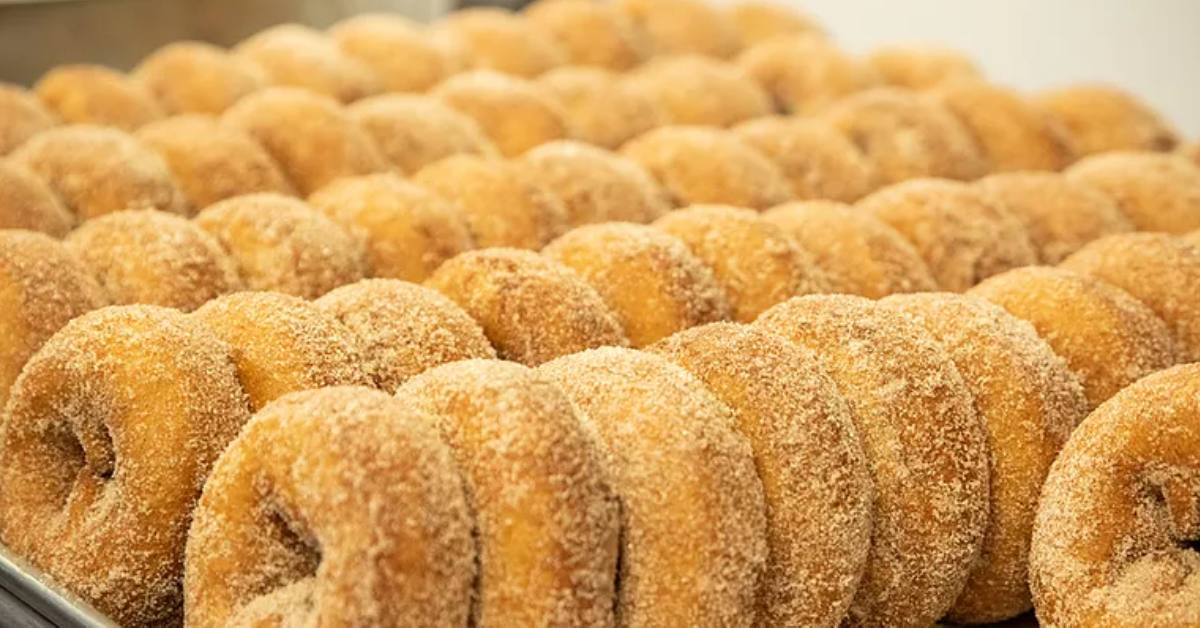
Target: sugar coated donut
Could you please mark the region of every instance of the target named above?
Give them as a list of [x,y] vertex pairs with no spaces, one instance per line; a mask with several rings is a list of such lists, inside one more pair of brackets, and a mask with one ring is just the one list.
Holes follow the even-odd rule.
[[123,130],[132,131],[145,124],[162,117],[164,113],[149,91],[144,86],[121,73],[99,65],[77,64],[58,66],[43,76],[34,87],[35,92],[44,105],[67,124],[92,124],[116,127]]
[[26,167],[13,161],[0,159],[0,229],[24,229],[45,233],[54,237],[62,237],[75,225],[75,218],[62,203],[47,184]]
[[600,67],[620,71],[631,69],[646,60],[651,55],[651,44],[647,35],[635,26],[629,18],[611,5],[592,2],[588,0],[539,0],[524,10],[523,15],[530,23],[550,36],[563,50],[569,62],[576,65]]
[[465,253],[447,262],[431,276],[426,285],[446,295],[478,322],[501,358],[533,366],[561,356],[596,347],[629,344],[619,320],[597,292],[569,268],[530,251],[501,248],[493,248]]
[[364,244],[358,236],[347,231],[312,207],[294,198],[273,194],[254,194],[229,199],[211,206],[196,217],[196,224],[214,236],[235,261],[240,276],[247,287],[253,290],[271,290],[315,299],[336,287],[363,279],[368,265]]
[[782,205],[764,213],[763,218],[777,226],[801,247],[811,253],[818,267],[824,270],[829,280],[831,292],[854,294],[874,299],[897,293],[932,291],[938,287],[924,261],[908,241],[888,225],[853,207],[828,201],[809,201]]
[[846,619],[849,625],[929,626],[951,609],[977,559],[988,521],[988,454],[985,434],[972,402],[971,393],[948,355],[915,320],[859,297],[838,295],[795,298],[765,312],[754,325],[779,333],[821,355],[831,375],[850,406],[875,484],[875,518],[867,569]]
[[200,628],[214,628],[231,625],[370,624],[378,626],[459,626],[467,624],[474,567],[470,514],[453,459],[431,425],[432,418],[381,392],[354,386],[291,394],[259,412],[217,462],[197,508],[187,546],[185,623]]
[[449,156],[462,153],[490,157],[499,156],[496,148],[473,119],[430,97],[401,94],[387,94],[358,101],[347,109],[350,117],[370,134],[385,158],[404,174],[414,174],[424,167]]
[[437,36],[449,38],[464,50],[469,65],[474,68],[491,70],[516,76],[535,77],[567,61],[567,53],[550,34],[505,9],[477,7],[452,12],[433,25]]
[[133,71],[132,76],[149,90],[166,112],[175,114],[190,113],[219,115],[240,99],[263,86],[265,76],[257,66],[214,45],[197,41],[181,41],[167,44],[143,59]]
[[758,624],[837,627],[846,613],[865,569],[870,543],[874,497],[868,466],[847,404],[814,354],[762,328],[720,322],[682,332],[650,348],[686,368],[733,410],[738,431],[750,442],[766,503],[768,558],[758,597]]
[[455,205],[422,187],[407,181],[394,174],[377,174],[338,179],[314,193],[308,200],[313,206],[348,229],[360,232],[366,240],[368,262],[374,277],[422,281],[446,260],[475,247],[463,213]]
[[760,118],[740,125],[733,130],[739,138],[774,161],[789,181],[793,195],[797,200],[822,199],[846,202],[856,201],[877,187],[876,175],[873,164],[846,138],[825,122],[815,119],[777,116]]
[[[615,150],[627,141],[665,123],[665,114],[645,93],[626,84],[622,76],[598,68],[570,66],[554,70],[540,77],[539,83],[561,106],[575,138],[602,147]],[[555,5],[562,0],[550,0]]]
[[392,392],[410,378],[438,365],[468,359],[495,359],[496,353],[478,324],[451,300],[434,290],[399,280],[369,279],[336,289],[314,302],[318,308],[337,319],[358,337],[365,369],[378,388]]
[[727,16],[738,32],[743,43],[748,46],[786,35],[808,34],[816,36],[824,36],[824,28],[811,17],[798,11],[791,7],[785,7],[770,1],[750,0],[742,0],[733,4],[727,11]]
[[806,34],[781,36],[754,45],[743,52],[737,59],[737,64],[770,94],[777,108],[788,113],[812,114],[824,109],[837,100],[856,92],[878,85],[879,79],[869,66],[840,50],[822,37]]
[[649,36],[654,52],[659,54],[672,53],[695,53],[727,58],[737,53],[741,45],[736,29],[718,10],[702,0],[617,0],[613,5],[625,14]]
[[368,65],[345,53],[327,36],[306,26],[292,23],[276,25],[261,31],[237,45],[233,53],[260,68],[267,84],[300,88],[344,102],[350,102],[377,93],[381,87],[379,78]]
[[916,179],[881,189],[859,202],[857,208],[890,225],[910,241],[925,261],[942,289],[960,292],[995,274],[1036,263],[1037,254],[1022,223],[1001,203],[978,188],[950,180]]
[[1131,94],[1113,86],[1093,84],[1071,86],[1042,93],[1034,99],[1034,103],[1065,127],[1076,151],[1081,155],[1090,155],[1117,150],[1136,150],[1169,151],[1177,145],[1178,139],[1175,130],[1153,110]]
[[1027,577],[1029,542],[1041,487],[1052,462],[1072,430],[1088,413],[1087,399],[1078,379],[1029,324],[1006,313],[1002,308],[981,299],[945,293],[892,296],[879,304],[913,316],[942,346],[958,368],[975,401],[975,407],[985,427],[990,454],[990,519],[979,559],[948,617],[955,622],[975,624],[1002,621],[1032,609]]
[[553,96],[537,83],[487,70],[476,70],[451,77],[436,87],[431,93],[453,108],[475,120],[504,156],[513,157],[535,146],[552,140],[569,138],[573,133],[565,111]]
[[756,593],[767,559],[765,510],[762,483],[756,476],[752,452],[745,438],[736,432],[731,411],[690,374],[659,356],[627,349],[603,348],[561,358],[538,369],[565,390],[600,449],[602,462],[621,505],[620,580],[616,603],[617,625],[751,626],[756,621]]
[[1147,377],[1121,391],[1087,418],[1074,433],[1051,470],[1043,492],[1033,535],[1030,575],[1038,619],[1048,626],[1179,626],[1200,624],[1200,582],[1196,575],[1197,505],[1200,489],[1200,365],[1190,363]]
[[812,255],[789,238],[784,231],[750,210],[725,206],[695,206],[668,214],[654,223],[655,227],[682,240],[695,255],[711,269],[716,280],[730,300],[734,320],[750,323],[763,311],[794,296],[825,292],[830,289],[830,280],[816,263]]
[[649,173],[635,162],[600,148],[569,140],[560,140],[541,145],[522,156],[519,161],[531,179],[559,198],[567,214],[568,225],[573,226],[600,222],[619,221],[642,223],[653,221],[669,211],[671,207],[665,193]]
[[1180,155],[1145,152],[1121,152],[1117,151],[1086,158],[1070,168],[1066,173],[1070,178],[1092,186],[1111,196],[1120,209],[1139,230],[1181,234],[1200,228],[1200,167]]
[[656,129],[630,141],[622,147],[621,153],[639,163],[657,179],[667,191],[675,206],[709,203],[764,209],[791,200],[790,186],[782,171],[766,156],[740,140],[732,133],[715,128],[692,126],[671,126]]
[[727,297],[707,266],[692,254],[682,241],[651,227],[627,223],[606,223],[574,229],[550,244],[543,253],[570,268],[587,280],[619,318],[632,346],[642,347],[690,327],[730,318],[731,312]]
[[0,82],[0,155],[5,155],[31,137],[56,125],[56,119],[40,102],[34,95],[23,88],[16,85]]
[[480,247],[507,247],[539,249],[568,228],[568,213],[559,198],[538,183],[529,171],[515,163],[467,155],[456,155],[427,166],[413,177],[414,182],[454,203],[462,213],[476,245]]
[[103,287],[114,304],[142,304],[157,305],[190,311],[219,296],[240,289],[241,283],[233,260],[207,232],[182,217],[152,210],[139,210],[112,213],[88,222],[67,236],[64,243]]
[[149,148],[132,137],[114,128],[85,125],[69,125],[48,130],[30,139],[10,156],[14,161],[27,167],[46,182],[67,207],[82,221],[108,213],[130,209],[155,209],[182,213],[187,202],[176,185],[165,161]]
[[972,290],[970,294],[985,298],[1001,306],[1010,313],[1029,322],[1080,378],[1092,409],[1123,388],[1144,376],[1176,364],[1178,353],[1169,328],[1152,310],[1125,291],[1097,279],[1063,269],[1043,267],[1027,267],[1010,271],[987,280]]
[[145,305],[104,308],[77,318],[55,335],[29,362],[11,393],[0,449],[0,540],[37,568],[123,626],[150,626],[177,623],[183,596],[181,584],[185,543],[192,511],[212,463],[249,417],[227,346],[179,311]]
[[464,477],[469,503],[475,516],[479,571],[475,625],[612,625],[619,536],[618,506],[601,463],[600,456],[567,397],[547,377],[518,364],[493,360],[473,360],[444,365],[413,378],[397,392],[399,399],[431,412]]
[[885,46],[875,49],[865,60],[887,84],[913,89],[932,88],[945,81],[963,78],[980,78],[982,73],[972,60],[959,51],[929,44],[899,44]]
[[658,57],[626,76],[626,85],[643,93],[665,114],[667,123],[681,125],[730,126],[743,121],[768,115],[773,112],[771,98],[747,73],[732,63],[695,54]]
[[1108,195],[1085,183],[1052,172],[1009,172],[987,176],[976,183],[984,192],[1002,203],[1009,212],[1023,223],[1042,264],[1056,264],[1091,241],[1109,235],[1134,230],[1133,225]]
[[369,13],[352,16],[339,22],[329,29],[329,35],[343,52],[372,70],[384,92],[418,92],[426,90],[458,70],[458,62],[451,53],[428,36],[416,22],[397,14]]

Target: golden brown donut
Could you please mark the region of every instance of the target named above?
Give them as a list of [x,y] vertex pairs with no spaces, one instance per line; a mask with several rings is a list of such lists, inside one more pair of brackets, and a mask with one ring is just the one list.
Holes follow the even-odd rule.
[[708,267],[692,253],[682,241],[650,226],[610,222],[577,228],[552,242],[542,253],[577,272],[596,290],[619,319],[632,347],[643,347],[682,330],[706,323],[730,319],[731,310],[727,297]]
[[523,77],[532,78],[567,62],[568,53],[550,34],[519,16],[501,8],[489,7],[475,7],[450,12],[433,26],[436,37],[446,38],[464,51],[469,67]]
[[627,141],[665,123],[665,114],[643,91],[632,88],[623,81],[623,75],[592,67],[568,66],[551,71],[539,78],[539,83],[561,106],[575,138],[601,147],[615,150]]
[[616,0],[613,4],[648,35],[654,52],[658,54],[694,53],[723,58],[728,58],[737,53],[741,46],[736,29],[719,11],[703,0]]
[[866,64],[842,51],[822,37],[811,34],[779,36],[751,46],[737,58],[737,63],[771,95],[777,108],[788,113],[811,114],[823,110],[836,101],[853,93],[879,85],[879,79],[875,72]]
[[133,71],[132,76],[149,90],[166,113],[177,114],[190,113],[219,115],[240,99],[263,86],[266,78],[257,66],[212,44],[196,41],[180,41],[165,45],[143,59]]
[[1195,576],[1197,525],[1196,504],[1200,496],[1200,409],[1200,365],[1190,364],[1152,375],[1129,386],[1087,418],[1072,436],[1051,471],[1045,487],[1034,530],[1030,573],[1038,619],[1046,625],[1070,627],[1091,626],[1182,626],[1200,623],[1200,584]]
[[750,442],[758,475],[763,484],[767,521],[768,560],[758,595],[757,623],[763,625],[837,626],[846,613],[865,570],[871,538],[874,490],[868,467],[849,408],[816,355],[764,329],[728,323],[717,323],[682,332],[651,347],[651,351],[673,360],[705,383],[714,395],[733,410],[738,431]]
[[67,237],[64,243],[106,291],[114,304],[149,304],[191,311],[210,300],[242,288],[234,262],[214,237],[190,221],[178,216],[152,210],[136,210],[112,213],[86,223]]
[[887,84],[913,89],[921,89],[932,88],[945,81],[963,78],[982,78],[982,73],[976,64],[961,51],[930,44],[897,44],[880,47],[867,56],[866,61]]
[[744,45],[751,46],[780,36],[806,34],[824,37],[824,28],[812,17],[797,10],[793,7],[784,7],[772,1],[750,0],[739,0],[726,10],[727,17],[732,22]]
[[538,369],[564,390],[598,444],[603,465],[621,505],[620,583],[616,601],[617,624],[628,626],[753,626],[757,591],[767,557],[765,512],[762,484],[755,473],[752,452],[745,438],[735,430],[732,413],[699,380],[662,357],[629,349],[603,348],[561,358]]
[[791,199],[790,186],[782,171],[765,155],[740,140],[733,133],[715,128],[691,126],[670,126],[653,130],[625,144],[621,150],[622,154],[640,164],[662,184],[676,207],[698,204],[725,204],[763,210]]
[[25,166],[13,161],[0,158],[0,229],[24,229],[45,233],[54,237],[62,237],[75,225],[75,218],[46,183]]
[[31,137],[54,126],[57,122],[53,116],[32,93],[16,85],[0,82],[0,155],[7,154]]
[[187,203],[174,181],[167,165],[155,152],[129,135],[115,128],[86,125],[69,125],[50,129],[32,138],[11,154],[11,160],[28,168],[46,182],[67,208],[81,221],[108,213],[130,209],[153,209],[182,213]]
[[1124,215],[1110,196],[1091,186],[1056,173],[1044,172],[1010,172],[991,175],[976,182],[980,189],[1002,203],[1009,212],[1023,223],[1042,264],[1056,264],[1092,240],[1109,235],[1134,230],[1133,225]]
[[275,25],[259,32],[237,45],[232,51],[235,55],[258,67],[269,85],[300,88],[344,102],[350,102],[378,93],[381,89],[381,81],[369,65],[346,53],[324,34],[301,24],[290,23]]
[[744,71],[732,63],[696,54],[660,56],[627,75],[625,81],[629,88],[642,93],[664,113],[668,124],[725,127],[773,113],[772,103],[767,93]]
[[441,46],[423,31],[421,25],[398,14],[382,13],[364,13],[347,18],[330,27],[328,34],[344,54],[348,55],[372,70],[383,92],[422,92],[459,70],[459,62],[445,47]]
[[239,274],[247,288],[254,290],[270,290],[315,299],[336,287],[363,279],[368,269],[365,246],[361,239],[300,200],[275,194],[256,194],[237,197],[212,205],[195,218],[196,224],[214,236],[234,260]]
[[990,520],[979,559],[947,618],[957,623],[977,624],[1002,621],[1026,612],[1032,608],[1027,576],[1029,543],[1042,484],[1057,454],[1074,427],[1087,416],[1088,404],[1079,380],[1028,323],[1007,314],[1002,308],[981,299],[946,293],[891,296],[879,304],[913,316],[940,344],[956,365],[974,399],[976,409],[985,426],[990,457]]
[[476,70],[451,77],[435,88],[431,93],[453,108],[475,120],[504,156],[514,157],[537,145],[557,139],[570,138],[573,132],[564,110],[545,88],[534,82],[485,70]]
[[518,364],[493,360],[473,360],[444,365],[413,378],[398,391],[398,398],[432,414],[463,475],[469,504],[476,522],[479,573],[473,621],[475,625],[515,626],[519,625],[612,626],[620,528],[617,503],[590,435],[585,431],[568,397],[545,376]]
[[764,313],[754,325],[778,333],[819,354],[852,411],[861,443],[871,468],[876,498],[872,543],[865,574],[845,621],[850,626],[929,626],[951,609],[978,557],[988,520],[989,506],[987,440],[968,388],[948,355],[914,319],[855,296],[826,295],[792,299]]
[[211,465],[249,417],[227,346],[178,310],[142,305],[104,308],[79,317],[62,329],[30,360],[12,392],[0,449],[0,541],[56,582],[123,626],[158,626],[178,623],[183,599],[181,583],[185,543],[192,512]]
[[1180,234],[1200,228],[1200,167],[1180,155],[1148,152],[1121,152],[1117,151],[1085,158],[1071,167],[1066,175],[1074,180],[1093,186],[1113,198],[1120,209],[1139,230],[1164,232]]
[[358,337],[365,369],[380,389],[393,392],[410,378],[441,364],[470,359],[495,359],[496,352],[484,335],[482,328],[452,301],[434,290],[403,281],[386,279],[368,279],[336,289],[315,301],[315,305],[326,313],[336,318]]
[[644,62],[651,55],[651,43],[646,33],[635,26],[629,18],[611,5],[584,0],[538,0],[523,10],[523,16],[531,24],[551,37],[565,53],[567,62],[575,65],[600,67],[616,71],[628,70]]
[[384,157],[403,174],[412,175],[428,165],[455,154],[470,154],[488,157],[499,156],[498,150],[473,119],[430,97],[404,94],[388,94],[360,100],[347,109],[352,120],[362,127],[372,138]]
[[904,237],[886,224],[853,207],[828,201],[808,201],[782,205],[764,213],[763,218],[777,226],[801,247],[812,254],[818,267],[824,270],[829,280],[831,292],[852,294],[875,299],[898,293],[934,291],[937,285],[927,266],[918,253]]
[[1179,143],[1176,131],[1156,112],[1132,94],[1114,86],[1098,84],[1083,84],[1042,92],[1032,102],[1065,127],[1077,153],[1083,156],[1118,150],[1170,151]]
[[637,163],[614,153],[576,141],[561,140],[544,144],[529,151],[517,161],[532,181],[559,198],[566,211],[568,224],[573,227],[593,223],[613,221],[649,223],[671,210],[666,194],[650,174]]
[[241,130],[259,142],[278,163],[293,186],[302,194],[307,195],[338,177],[367,174],[386,170],[387,163],[367,132],[356,124],[333,99],[296,88],[277,87],[261,90],[244,98],[226,112],[222,118],[223,122]]
[[382,627],[465,625],[468,619],[475,555],[470,534],[472,522],[453,458],[430,424],[433,418],[383,393],[362,388],[344,387],[292,394],[259,412],[218,460],[198,506],[187,544],[185,622],[195,627],[369,624]]
[[43,104],[67,124],[91,124],[116,127],[126,131],[132,131],[145,124],[162,117],[165,113],[145,87],[121,73],[103,66],[86,64],[58,66],[40,78],[34,87],[34,91]]
[[500,358],[535,366],[557,357],[601,346],[626,346],[628,342],[617,317],[593,288],[567,267],[530,251],[501,248],[492,248],[465,253],[447,262],[431,276],[426,285],[446,295],[478,322]]
[[828,124],[818,119],[806,119],[788,116],[771,116],[746,122],[733,129],[738,138],[761,152],[775,162],[789,181],[793,195],[797,200],[820,199],[847,202],[853,202],[875,189],[878,184],[873,164],[845,137]]
[[1179,353],[1169,328],[1154,312],[1124,290],[1094,278],[1063,269],[1033,266],[1010,271],[991,278],[969,292],[998,304],[1010,313],[1031,323],[1042,337],[1064,359],[1082,381],[1091,410],[1126,386],[1146,375],[1176,364]]
[[1022,223],[1007,210],[1005,206],[976,187],[954,181],[937,179],[917,179],[884,188],[861,200],[856,208],[890,225],[911,242],[927,264],[941,288],[948,291],[962,292],[988,277],[1011,269],[1036,263],[1037,254]]

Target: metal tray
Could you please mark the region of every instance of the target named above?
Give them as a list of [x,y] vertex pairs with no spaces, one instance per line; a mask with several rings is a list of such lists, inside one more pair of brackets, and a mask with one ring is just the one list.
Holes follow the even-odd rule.
[[0,544],[0,621],[7,628],[117,628],[117,624],[110,620],[85,602],[52,583],[38,571],[4,546]]

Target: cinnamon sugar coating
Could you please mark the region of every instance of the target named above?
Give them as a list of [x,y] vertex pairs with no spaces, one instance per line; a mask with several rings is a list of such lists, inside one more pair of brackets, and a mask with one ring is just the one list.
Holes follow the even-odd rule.
[[426,90],[460,69],[461,61],[456,54],[439,44],[417,23],[399,14],[383,13],[363,13],[344,19],[330,27],[328,34],[342,52],[371,70],[384,92],[418,92]]
[[773,113],[773,107],[769,95],[742,68],[731,63],[696,54],[657,57],[626,75],[625,83],[630,88],[643,94],[665,114],[667,124],[696,125],[725,127]]
[[426,166],[456,154],[469,154],[494,158],[500,153],[473,119],[428,96],[401,94],[386,94],[357,101],[347,109],[349,116],[371,136],[382,154],[401,173],[413,175]]
[[[575,139],[613,150],[617,149],[627,141],[666,123],[666,115],[646,93],[626,83],[622,74],[591,67],[567,66],[554,70],[540,77],[538,82],[561,107]],[[556,4],[562,0],[549,0]]]
[[468,66],[475,69],[483,69],[523,77],[535,77],[568,61],[567,51],[547,32],[519,16],[501,8],[489,7],[474,7],[451,12],[433,25],[435,36],[448,39],[464,52]]
[[784,112],[798,114],[814,114],[824,110],[837,101],[852,94],[879,85],[880,81],[875,71],[864,62],[851,56],[820,36],[809,33],[784,35],[751,45],[737,57],[737,64],[761,86],[772,98],[776,108]]
[[612,5],[584,0],[540,0],[523,9],[523,17],[536,28],[546,33],[562,48],[569,63],[576,65],[598,67],[619,71],[629,70],[645,61],[651,54],[651,43],[646,33],[637,27],[631,20]]
[[522,156],[518,162],[531,179],[559,198],[567,213],[568,223],[574,227],[593,223],[617,221],[644,223],[651,222],[668,212],[671,208],[665,192],[647,171],[634,161],[608,151],[579,142],[562,140],[541,145]]
[[0,229],[23,229],[41,232],[54,237],[63,237],[74,225],[76,220],[47,184],[25,166],[10,160],[0,159]]
[[453,108],[475,120],[503,156],[514,157],[544,142],[572,137],[574,132],[566,112],[550,92],[538,83],[488,70],[476,70],[451,77],[434,88],[431,93]]
[[346,53],[325,34],[303,25],[292,23],[272,26],[243,41],[234,48],[235,55],[260,69],[267,85],[299,88],[343,102],[351,102],[378,93],[381,88],[380,80],[369,65]]
[[58,121],[32,93],[22,87],[0,81],[0,155],[7,154],[31,137],[54,126]]
[[1069,178],[1094,187],[1112,197],[1120,209],[1139,230],[1182,234],[1200,228],[1200,166],[1177,154],[1117,151],[1086,158],[1074,165],[1065,173]]
[[1170,151],[1179,143],[1176,131],[1155,111],[1132,94],[1114,86],[1099,84],[1081,84],[1047,91],[1035,96],[1033,102],[1066,129],[1075,149],[1083,156],[1122,150]]
[[138,82],[121,73],[103,66],[87,64],[57,66],[38,80],[34,90],[41,102],[66,124],[90,124],[115,127],[125,131],[132,131],[163,116],[164,112],[147,89]]
[[845,137],[828,124],[820,120],[780,116],[761,118],[744,123],[733,129],[740,139],[763,153],[778,165],[790,183],[793,195],[798,200],[814,199],[853,202],[875,189],[879,183],[873,164]]
[[196,41],[180,41],[165,45],[143,59],[133,71],[132,76],[149,90],[167,113],[174,114],[189,113],[219,115],[244,96],[263,87],[266,79],[261,70],[252,63],[212,44]]

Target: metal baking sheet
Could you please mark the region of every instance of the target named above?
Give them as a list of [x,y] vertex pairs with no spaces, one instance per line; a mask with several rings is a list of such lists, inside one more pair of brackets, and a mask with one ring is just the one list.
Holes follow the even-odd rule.
[[21,628],[117,628],[117,624],[101,614],[85,602],[55,585],[39,572],[4,546],[0,544],[0,622],[4,627]]

